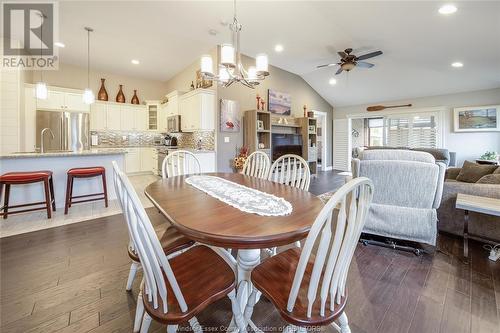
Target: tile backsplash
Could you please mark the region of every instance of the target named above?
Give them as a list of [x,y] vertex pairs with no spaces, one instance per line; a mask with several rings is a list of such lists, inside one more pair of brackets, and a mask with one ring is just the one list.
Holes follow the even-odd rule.
[[[98,147],[127,147],[150,146],[154,146],[156,141],[157,141],[166,134],[151,132],[106,131],[92,131],[90,135],[98,135]],[[201,148],[204,150],[215,150],[215,135],[214,131],[196,131],[198,132],[186,133],[171,133],[171,136],[175,136],[178,141],[178,146],[182,148],[198,148],[197,144],[201,139]]]

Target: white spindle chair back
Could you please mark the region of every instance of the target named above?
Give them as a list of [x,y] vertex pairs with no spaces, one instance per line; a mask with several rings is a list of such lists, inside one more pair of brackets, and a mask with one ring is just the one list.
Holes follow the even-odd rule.
[[182,150],[178,150],[173,152],[169,152],[165,158],[162,164],[162,177],[164,178],[185,175],[192,174],[196,174],[201,172],[200,162],[194,154],[188,151]]
[[[124,208],[122,204],[123,193],[124,189],[119,177],[119,174],[121,171],[116,161],[112,161],[114,186],[118,201],[123,212],[124,212]],[[135,251],[135,247],[132,240],[130,228],[127,215],[124,213],[127,225],[127,229],[129,234],[129,247],[134,253]]]
[[[324,316],[327,302],[330,297],[330,311],[334,311],[334,303],[338,304],[345,295],[345,289],[348,270],[370,206],[373,195],[373,182],[364,176],[353,180],[342,186],[332,197],[318,215],[309,233],[304,245],[295,274],[287,305],[287,310],[292,311],[294,307],[308,262],[314,249],[315,256],[311,278],[307,290],[308,304],[307,317],[311,317],[313,307],[319,290],[320,302],[320,316]],[[332,217],[335,208],[338,208],[337,221],[334,234],[332,236]],[[319,236],[319,244],[315,246]]]
[[269,172],[268,180],[292,186],[306,191],[309,189],[310,179],[310,169],[308,163],[300,156],[292,154],[287,154],[278,158],[272,165]]
[[167,291],[163,271],[166,277],[182,312],[187,312],[187,305],[165,254],[148,217],[137,195],[128,178],[121,170],[118,174],[120,183],[123,189],[122,196],[122,206],[130,227],[131,235],[144,272],[145,291],[149,300],[153,305],[156,310],[161,302],[164,314],[168,312]]
[[265,153],[260,151],[256,151],[249,155],[243,167],[243,174],[254,177],[262,178],[263,179],[267,179],[270,167],[270,161],[269,156]]

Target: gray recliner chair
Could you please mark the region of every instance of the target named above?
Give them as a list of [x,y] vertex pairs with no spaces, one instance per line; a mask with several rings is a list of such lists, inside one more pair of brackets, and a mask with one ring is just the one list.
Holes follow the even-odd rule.
[[[437,234],[437,209],[440,204],[446,167],[444,163],[436,162],[431,154],[424,152],[404,150],[367,150],[362,152],[358,158],[352,160],[353,177],[368,177],[374,182],[374,196],[363,232],[369,234],[427,244],[435,246]],[[398,248],[393,243],[391,247]],[[404,249],[410,249],[407,247],[400,247]]]

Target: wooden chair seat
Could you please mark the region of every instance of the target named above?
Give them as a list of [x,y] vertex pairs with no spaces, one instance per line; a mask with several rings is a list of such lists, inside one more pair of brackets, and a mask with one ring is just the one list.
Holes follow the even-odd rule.
[[[160,303],[157,309],[154,309],[153,303],[148,301],[147,293],[143,293],[143,300],[145,309],[150,316],[156,320],[165,324],[174,325],[186,322],[210,304],[224,297],[235,288],[235,274],[228,264],[221,257],[208,247],[204,246],[196,246],[177,256],[169,260],[170,265],[186,302],[188,310],[183,313],[180,309],[172,289],[170,285],[167,285],[167,294],[171,295],[168,299],[168,312],[164,313],[162,304]],[[166,282],[167,279],[164,273]]]
[[[309,319],[306,314],[308,302],[307,293],[307,288],[301,288],[298,295],[293,312],[287,312],[287,304],[295,273],[297,268],[301,253],[301,248],[292,248],[268,259],[256,267],[252,272],[251,277],[253,285],[267,297],[275,306],[286,321],[295,325],[300,326],[328,325],[334,321],[342,312],[346,304],[347,292],[345,297],[342,297],[340,304],[335,304],[334,311],[330,311],[330,304],[327,303],[327,308],[323,317],[319,315],[320,311],[320,301],[318,296],[314,303],[312,315]],[[307,267],[302,281],[302,285],[309,285],[315,257],[312,255],[309,259]]]
[[[166,255],[169,255],[180,250],[187,248],[193,245],[194,241],[186,237],[182,234],[174,227],[167,224],[163,224],[157,228],[155,228],[156,234]],[[139,258],[136,252],[129,247],[128,248],[128,254],[131,259],[136,262],[139,262]]]

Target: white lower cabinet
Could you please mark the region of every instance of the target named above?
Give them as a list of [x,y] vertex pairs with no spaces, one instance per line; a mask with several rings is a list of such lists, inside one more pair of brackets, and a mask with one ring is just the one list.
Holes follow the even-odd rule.
[[142,148],[129,148],[127,149],[127,153],[125,156],[125,169],[126,173],[136,173],[141,171],[141,164],[140,149]]
[[141,172],[152,172],[153,170],[153,158],[154,148],[141,148],[140,152],[141,166]]
[[203,173],[216,172],[215,152],[205,152],[199,153],[193,152],[193,153],[198,159],[200,163],[201,171]]

